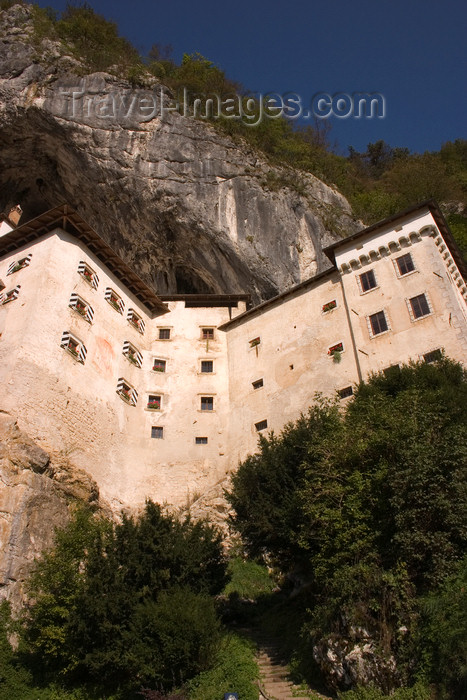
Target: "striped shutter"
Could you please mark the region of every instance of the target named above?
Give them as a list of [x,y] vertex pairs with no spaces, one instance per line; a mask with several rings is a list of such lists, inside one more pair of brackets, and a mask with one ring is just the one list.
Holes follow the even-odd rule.
[[25,257],[11,263],[8,268],[7,275],[8,275],[12,274],[15,267],[21,262],[21,269],[25,267],[29,266],[32,257],[32,253],[31,253],[26,256]]
[[90,282],[92,286],[96,289],[98,288],[99,280],[98,276],[97,275],[88,264],[83,261],[80,261],[78,268],[78,273],[79,273],[84,276],[85,276],[85,271],[86,269],[90,272],[92,276]]
[[64,350],[69,350],[69,344],[71,339],[78,343],[78,357],[76,358],[80,363],[84,364],[86,358],[87,352],[86,348],[82,342],[75,336],[68,331],[64,331],[62,335],[60,345]]
[[134,309],[130,308],[129,307],[127,316],[127,320],[137,326],[140,333],[144,335],[145,327],[145,323],[141,317],[136,313]]
[[130,402],[132,405],[136,405],[138,396],[138,392],[123,378],[119,378],[117,385],[117,393],[122,393],[126,388],[130,396]]
[[124,341],[123,347],[123,351],[122,351],[124,355],[128,355],[130,350],[130,348],[134,352],[138,366],[139,367],[141,368],[143,360],[142,354],[141,354],[135,346],[128,341]]
[[114,290],[109,287],[105,289],[105,299],[111,303],[110,300],[111,300],[111,296],[114,295],[117,299],[117,303],[119,310],[120,313],[123,314],[124,308],[124,303],[122,299],[120,297]]
[[85,361],[87,353],[86,347],[81,342],[79,353],[79,360],[83,365]]
[[60,346],[65,349],[67,349],[70,338],[70,333],[67,331],[62,334],[60,345]]
[[18,296],[20,291],[21,285],[17,285],[15,288],[7,292],[2,295],[2,304],[5,304],[16,299]]
[[85,314],[85,318],[88,322],[92,323],[94,315],[94,311],[92,307],[81,297],[75,293],[72,293],[70,297],[69,306],[74,309],[76,309],[77,303],[79,301],[85,305],[86,310]]

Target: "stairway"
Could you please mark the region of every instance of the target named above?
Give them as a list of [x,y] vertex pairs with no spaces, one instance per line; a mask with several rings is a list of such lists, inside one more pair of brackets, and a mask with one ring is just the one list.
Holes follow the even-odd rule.
[[276,640],[254,634],[254,640],[257,646],[257,650],[256,659],[258,664],[260,675],[259,687],[260,693],[260,700],[310,700],[311,697],[314,700],[322,699],[326,700],[326,696],[320,694],[310,689],[308,692],[295,685],[289,678],[290,674],[288,668],[278,650],[278,645]]

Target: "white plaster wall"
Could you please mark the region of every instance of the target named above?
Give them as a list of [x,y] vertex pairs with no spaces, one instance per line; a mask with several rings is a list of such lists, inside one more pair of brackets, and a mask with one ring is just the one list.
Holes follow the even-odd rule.
[[[358,382],[358,377],[338,273],[331,274],[286,298],[278,300],[263,311],[250,315],[227,330],[230,384],[230,452],[233,469],[247,454],[255,451],[259,439],[255,424],[266,418],[269,430],[279,431],[287,422],[297,419],[313,402],[317,391],[332,396],[338,390]],[[344,347],[340,362],[336,363],[328,353],[328,347],[343,341]],[[337,308],[326,313],[322,312],[323,304],[337,299]],[[259,346],[251,348],[249,341],[259,336],[262,340]],[[263,388],[254,389],[251,383],[262,377]]]
[[[170,302],[170,313],[152,319],[144,307],[86,248],[70,235],[58,230],[0,261],[0,272],[7,280],[6,291],[21,283],[19,298],[0,308],[0,385],[4,387],[1,406],[19,416],[21,425],[49,451],[66,453],[78,467],[84,468],[96,479],[102,495],[114,505],[140,505],[148,497],[181,505],[190,494],[208,489],[222,477],[227,469],[226,438],[228,407],[225,336],[215,331],[215,341],[201,342],[201,326],[214,327],[230,319],[227,308],[185,309],[184,302]],[[84,366],[59,346],[63,331],[70,331],[83,341],[88,351]],[[67,305],[73,291],[93,306],[94,318],[91,325]],[[118,377],[124,377],[138,392],[137,406],[130,406],[116,394]],[[98,290],[93,289],[76,271],[81,260],[88,263],[99,275]],[[130,341],[143,355],[143,368],[136,368],[121,352],[125,340]],[[125,313],[121,315],[103,298],[106,286],[112,287],[125,301]],[[6,278],[9,263],[31,252],[33,256],[30,266]],[[125,320],[128,307],[134,308],[147,324],[142,335]],[[162,394],[162,410],[155,412],[146,409],[148,393]],[[201,395],[214,395],[214,411],[208,414],[200,411]],[[154,357],[167,359],[167,371],[164,375],[152,371]],[[200,373],[200,359],[213,359],[215,372],[211,375]],[[172,340],[158,341],[158,328],[172,326]],[[164,426],[164,439],[151,438],[152,425]],[[208,445],[195,445],[195,436],[208,437]]]
[[[465,363],[467,359],[467,326],[462,308],[465,304],[432,235],[425,230],[422,236],[409,238],[410,232],[423,230],[427,226],[437,227],[430,214],[407,224],[402,231],[383,232],[379,238],[373,234],[371,240],[363,242],[363,248],[355,252],[368,255],[370,250],[375,250],[406,237],[402,244],[394,245],[379,258],[365,263],[342,276],[360,361],[364,376],[373,371],[378,371],[390,365],[420,359],[421,355],[440,348],[449,356]],[[408,307],[408,299],[425,293],[434,311],[431,315],[412,321]],[[385,312],[391,330],[372,338],[369,333],[367,317],[381,310]],[[411,254],[416,270],[399,278],[393,261],[406,253]],[[370,269],[374,270],[378,287],[362,294],[358,285],[357,277]],[[356,257],[347,251],[341,254],[340,250],[335,259],[338,267]]]

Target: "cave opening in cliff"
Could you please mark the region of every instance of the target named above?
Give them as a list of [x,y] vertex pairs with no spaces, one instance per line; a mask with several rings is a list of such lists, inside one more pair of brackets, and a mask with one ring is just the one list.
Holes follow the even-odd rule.
[[207,283],[193,270],[185,268],[176,268],[175,272],[176,288],[176,292],[179,294],[210,294],[215,293],[215,289]]

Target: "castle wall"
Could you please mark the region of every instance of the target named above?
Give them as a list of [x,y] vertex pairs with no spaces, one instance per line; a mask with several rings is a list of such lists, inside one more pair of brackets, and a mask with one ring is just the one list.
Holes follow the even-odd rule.
[[[357,383],[369,374],[412,359],[434,360],[433,352],[438,351],[467,364],[467,319],[464,282],[429,209],[424,213],[398,218],[396,222],[334,245],[336,267],[246,312],[244,301],[229,309],[207,296],[199,307],[183,298],[166,299],[167,312],[154,316],[80,240],[58,228],[0,259],[0,277],[4,282],[3,303],[16,288],[13,299],[0,305],[0,407],[17,416],[21,427],[59,461],[64,457],[89,473],[98,483],[101,495],[114,507],[139,507],[147,497],[179,506],[212,487],[256,449],[259,433],[281,430],[287,422],[297,419],[314,401],[317,393],[346,400]],[[13,273],[10,265],[26,257],[25,266]],[[82,265],[100,278],[86,280]],[[109,288],[117,295],[114,305],[105,296]],[[130,308],[135,315],[135,325],[127,318]],[[76,300],[85,305],[79,313]]]
[[[146,309],[102,263],[71,235],[57,230],[0,261],[0,274],[6,281],[6,292],[20,284],[18,298],[0,307],[0,384],[4,387],[1,406],[19,417],[21,426],[51,453],[61,452],[96,479],[103,496],[115,505],[140,505],[148,497],[177,504],[183,503],[190,494],[203,491],[224,476],[227,469],[226,438],[228,407],[225,337],[215,327],[229,319],[228,308],[185,309],[185,302],[169,302],[170,313],[152,318]],[[84,364],[60,345],[66,330],[86,346]],[[117,394],[118,379],[123,377],[138,393],[136,405],[130,405]],[[73,293],[92,306],[92,324],[68,305]],[[99,277],[97,290],[77,272],[81,261],[86,262]],[[142,367],[135,366],[121,351],[128,340],[142,356]],[[133,308],[146,324],[143,335],[126,320],[128,308]],[[120,314],[104,297],[106,287],[112,287],[125,306]],[[7,276],[10,264],[32,253],[30,265]],[[149,396],[161,396],[160,410],[148,409]],[[201,397],[213,398],[213,411],[201,411]],[[166,371],[162,373],[153,370],[154,359],[166,360]],[[214,340],[201,340],[202,327],[213,328]],[[213,361],[213,373],[201,372],[201,360]],[[171,330],[170,340],[158,340],[160,327]],[[164,429],[162,438],[151,437],[153,427]],[[208,438],[207,444],[195,444],[196,437]]]

